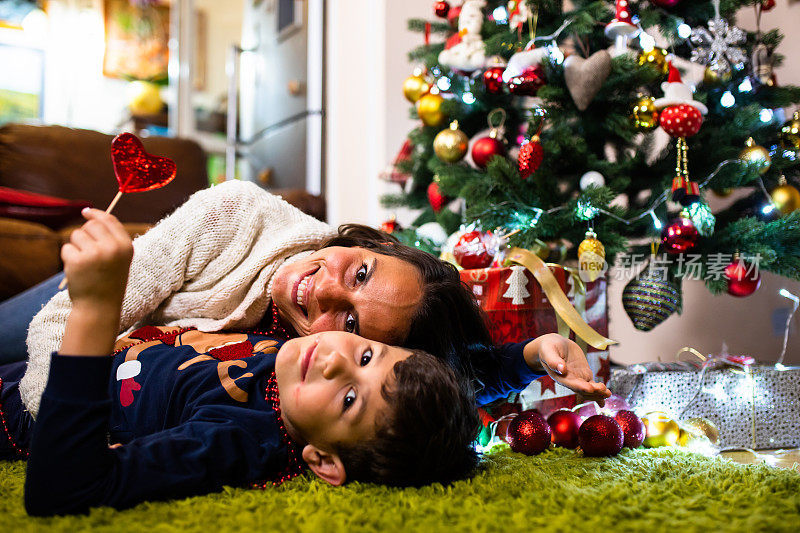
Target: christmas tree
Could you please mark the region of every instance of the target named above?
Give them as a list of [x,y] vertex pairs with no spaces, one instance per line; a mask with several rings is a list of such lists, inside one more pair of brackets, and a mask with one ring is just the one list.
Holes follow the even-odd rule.
[[[659,278],[680,294],[680,279],[690,275],[704,279],[711,292],[747,295],[758,287],[754,267],[800,280],[800,160],[800,116],[783,111],[800,102],[800,88],[779,86],[771,70],[784,59],[776,51],[782,37],[777,30],[748,33],[736,27],[733,15],[739,8],[770,9],[775,1],[746,0],[534,1],[450,0],[432,4],[437,18],[409,21],[409,28],[422,33],[425,43],[409,54],[421,67],[402,87],[422,125],[409,133],[407,144],[396,162],[395,181],[406,181],[402,193],[383,197],[386,207],[405,206],[421,210],[414,227],[435,221],[449,234],[472,222],[484,230],[517,231],[509,238],[512,245],[529,249],[566,248],[571,259],[586,251],[603,255],[611,265],[620,254],[650,253],[653,241],[658,243],[667,276]],[[711,213],[707,198],[727,195],[739,189],[728,205]],[[410,243],[425,247],[426,240],[411,229],[398,234]],[[710,274],[725,268],[725,276]]]

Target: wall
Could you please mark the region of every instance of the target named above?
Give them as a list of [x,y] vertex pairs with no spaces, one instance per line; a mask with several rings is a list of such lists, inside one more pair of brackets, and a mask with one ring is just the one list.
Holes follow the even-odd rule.
[[[401,93],[401,83],[414,69],[405,56],[409,50],[421,43],[421,35],[406,30],[406,20],[411,17],[432,17],[432,0],[407,0],[403,2],[358,0],[339,0],[333,10],[329,4],[328,55],[329,81],[328,116],[329,132],[328,200],[333,223],[356,220],[376,225],[395,213],[381,209],[376,198],[380,191],[397,191],[396,186],[377,180],[377,174],[394,158],[408,131],[417,124],[408,117],[408,105]],[[766,273],[761,287],[751,298],[737,299],[727,295],[713,297],[700,282],[687,282],[684,288],[684,314],[670,318],[650,333],[643,333],[634,329],[621,304],[621,294],[627,280],[612,280],[609,291],[611,336],[621,342],[610,351],[615,362],[626,363],[672,357],[682,346],[692,346],[705,353],[718,352],[724,341],[732,353],[750,353],[766,361],[774,360],[781,350],[783,326],[790,302],[777,294],[782,286],[800,295],[800,284]],[[800,4],[781,0],[773,11],[763,15],[762,26],[767,29],[781,25],[787,35],[780,50],[788,59],[776,72],[779,82],[800,84],[800,33],[791,31],[800,24]],[[786,361],[800,364],[800,315],[799,311],[795,318]],[[755,25],[752,9],[745,9],[740,15],[742,27],[753,30]],[[401,221],[411,218],[405,213],[398,213]]]

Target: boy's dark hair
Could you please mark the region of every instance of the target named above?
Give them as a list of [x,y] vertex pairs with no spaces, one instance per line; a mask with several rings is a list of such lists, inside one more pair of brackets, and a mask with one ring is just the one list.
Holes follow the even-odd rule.
[[[339,226],[338,234],[322,244],[321,248],[335,246],[364,248],[383,255],[396,257],[416,267],[422,277],[423,293],[421,303],[414,316],[406,339],[399,341],[402,346],[413,349],[420,349],[444,359],[456,370],[468,376],[481,375],[480,371],[465,354],[471,353],[470,347],[474,345],[492,345],[492,340],[482,311],[473,298],[471,292],[461,281],[457,268],[424,251],[400,244],[397,239],[388,234],[366,226],[353,224]],[[489,362],[477,361],[478,366]]]
[[393,368],[394,379],[382,384],[381,394],[388,406],[388,410],[376,425],[374,438],[346,447],[338,446],[336,450],[343,464],[348,481],[363,481],[395,486],[419,486],[436,482],[446,484],[468,476],[476,468],[478,457],[473,444],[478,434],[480,423],[471,388],[466,379],[459,379],[455,372],[442,361],[420,350],[412,350],[412,356],[395,364]]

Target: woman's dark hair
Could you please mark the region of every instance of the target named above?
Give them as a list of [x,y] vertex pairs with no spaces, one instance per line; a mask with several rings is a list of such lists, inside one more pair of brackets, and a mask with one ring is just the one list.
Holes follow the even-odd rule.
[[320,248],[336,246],[345,247],[361,247],[383,255],[396,257],[416,267],[422,278],[423,293],[420,305],[412,319],[410,330],[402,345],[408,348],[423,350],[443,359],[454,369],[468,376],[476,376],[467,354],[471,353],[476,345],[491,346],[492,342],[484,315],[466,285],[462,282],[455,266],[421,250],[400,244],[394,237],[381,231],[359,224],[346,224],[339,227],[337,235],[324,242]]

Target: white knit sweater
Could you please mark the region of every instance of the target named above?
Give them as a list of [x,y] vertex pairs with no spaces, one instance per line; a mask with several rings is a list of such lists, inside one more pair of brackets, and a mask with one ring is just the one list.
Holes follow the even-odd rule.
[[[321,242],[335,234],[334,228],[301,212],[280,198],[249,182],[231,181],[196,193],[182,206],[134,241],[134,254],[121,314],[121,331],[147,324],[195,327],[203,331],[254,327],[261,320],[271,300],[268,286],[275,272],[284,261],[297,260],[299,253],[316,249]],[[50,354],[59,349],[71,303],[65,289],[55,295],[33,319],[29,327],[27,340],[29,359],[26,373],[20,384],[20,394],[28,410],[36,416],[49,372]]]

